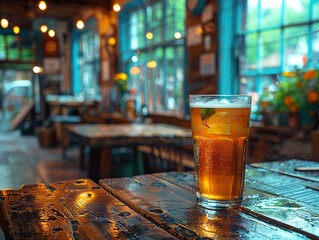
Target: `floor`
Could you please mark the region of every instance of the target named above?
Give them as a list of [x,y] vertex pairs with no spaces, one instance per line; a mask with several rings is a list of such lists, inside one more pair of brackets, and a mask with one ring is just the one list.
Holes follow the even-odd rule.
[[39,145],[37,136],[33,135],[23,135],[18,131],[0,131],[0,189],[9,188],[17,188],[24,184],[33,184],[41,182],[47,184],[51,182],[80,178],[84,178],[87,176],[85,171],[80,170],[78,162],[79,160],[79,152],[76,148],[67,150],[67,159],[63,159],[61,148],[57,147],[51,148],[44,148]]

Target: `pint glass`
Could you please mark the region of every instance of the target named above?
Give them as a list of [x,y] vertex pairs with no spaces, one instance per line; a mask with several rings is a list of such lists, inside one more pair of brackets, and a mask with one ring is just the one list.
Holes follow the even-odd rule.
[[197,201],[200,206],[210,209],[228,208],[235,205],[239,205],[242,200],[243,196],[246,156],[247,145],[249,129],[251,106],[251,96],[247,95],[189,95],[190,104],[191,126],[194,143],[194,155],[195,171],[196,191]]

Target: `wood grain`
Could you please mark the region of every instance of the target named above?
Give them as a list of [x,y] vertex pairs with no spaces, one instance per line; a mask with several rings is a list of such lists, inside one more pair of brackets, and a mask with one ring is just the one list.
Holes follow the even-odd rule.
[[4,190],[0,192],[1,200],[1,227],[4,231],[8,239],[111,239],[115,238],[124,239],[174,239],[171,235],[156,226],[116,199],[90,180],[86,179],[78,179],[80,180],[68,181],[52,184],[48,188],[42,184],[23,186],[17,190]]
[[[233,238],[280,239],[304,239],[307,235],[297,234],[288,229],[284,229],[271,222],[271,217],[264,216],[268,221],[263,221],[259,218],[247,214],[240,209],[232,209],[225,211],[208,211],[197,206],[194,191],[189,190],[192,188],[191,177],[182,172],[182,176],[177,173],[169,174],[164,172],[160,177],[152,175],[137,176],[132,178],[112,179],[106,179],[100,180],[100,185],[137,212],[149,219],[178,238],[186,239],[191,238],[210,238],[214,239]],[[175,177],[179,183],[184,182],[185,187],[180,187],[170,181]],[[246,207],[258,206],[258,202],[249,201]],[[265,193],[261,193],[259,197],[270,196],[275,196]],[[169,181],[164,180],[168,175]]]

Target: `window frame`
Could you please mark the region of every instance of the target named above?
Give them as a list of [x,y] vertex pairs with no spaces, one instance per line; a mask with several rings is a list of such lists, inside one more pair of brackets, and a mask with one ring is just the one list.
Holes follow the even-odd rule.
[[[138,94],[144,96],[144,100],[143,104],[146,105],[151,113],[162,114],[167,114],[179,116],[184,116],[187,110],[186,111],[185,101],[186,95],[185,91],[187,83],[186,74],[186,38],[185,34],[186,28],[186,2],[185,5],[185,17],[184,21],[185,27],[182,37],[178,40],[172,38],[168,40],[165,38],[167,29],[165,28],[167,19],[163,17],[162,22],[157,23],[163,28],[157,31],[163,31],[163,38],[158,43],[153,39],[153,43],[148,42],[145,37],[145,33],[150,30],[147,26],[147,10],[150,6],[158,4],[163,6],[163,10],[162,17],[166,15],[168,1],[164,0],[151,1],[132,1],[124,5],[119,15],[119,33],[118,38],[120,43],[119,46],[119,62],[117,71],[123,71],[129,75],[129,86],[132,87],[134,80],[134,76],[130,74],[130,66],[132,66],[130,58],[138,52],[146,55],[154,53],[156,49],[162,49],[163,57],[157,63],[155,70],[151,70],[145,66],[146,62],[142,65],[135,64],[143,71],[146,70],[144,77],[144,83],[140,83],[137,87]],[[182,96],[178,99],[182,105],[182,109],[176,109],[176,106],[181,106],[176,103],[176,94],[174,94],[175,102],[175,109],[170,110],[168,107],[166,92],[168,91],[166,87],[167,81],[166,82],[167,74],[167,66],[165,63],[167,49],[173,47],[175,53],[180,46],[184,49],[183,70],[184,76],[182,90]],[[130,42],[126,39],[130,39],[129,35],[130,29],[129,23],[131,14],[140,10],[144,16],[144,24],[143,28],[144,32],[137,37],[138,39],[142,37],[145,38],[144,45],[140,46],[136,49],[131,49]],[[159,93],[156,90],[156,84],[153,84],[152,94],[148,92],[149,88],[148,82],[145,76],[148,76],[152,74],[156,74],[156,71],[160,71],[160,73],[163,83],[161,90],[161,95],[165,102],[160,105],[164,107],[161,110],[156,103],[156,97]],[[174,77],[174,86],[179,81],[176,76],[176,71]],[[175,70],[179,69],[180,65],[178,67],[175,59]],[[176,21],[176,15],[173,16],[173,21]],[[136,81],[143,82],[143,78]]]
[[[236,31],[235,41],[236,47],[238,54],[238,84],[240,84],[240,79],[243,77],[256,77],[256,87],[255,92],[259,93],[262,92],[262,78],[269,75],[278,75],[288,69],[284,62],[285,52],[285,44],[284,34],[286,30],[295,27],[305,26],[308,27],[308,31],[307,35],[308,39],[308,51],[307,53],[308,61],[305,67],[319,67],[319,63],[312,63],[312,36],[313,32],[312,30],[315,25],[319,23],[319,19],[312,19],[312,10],[314,6],[315,2],[314,0],[309,0],[309,15],[307,21],[292,23],[284,23],[285,16],[284,14],[286,1],[282,0],[281,11],[281,19],[279,24],[268,27],[260,27],[261,12],[260,8],[261,0],[258,0],[258,15],[257,17],[258,21],[256,29],[252,30],[248,30],[242,29],[245,22],[243,20],[243,16],[245,8],[246,1],[235,0],[236,2],[236,10],[238,15],[237,19],[239,20]],[[260,41],[260,35],[265,31],[273,30],[277,30],[277,28],[280,32],[280,63],[278,67],[262,68],[260,65],[261,58],[260,53],[260,49],[261,45],[258,44]],[[240,53],[241,49],[245,49],[243,42],[244,37],[255,32],[257,34],[257,56],[258,63],[256,69],[242,69],[240,61],[245,55]]]

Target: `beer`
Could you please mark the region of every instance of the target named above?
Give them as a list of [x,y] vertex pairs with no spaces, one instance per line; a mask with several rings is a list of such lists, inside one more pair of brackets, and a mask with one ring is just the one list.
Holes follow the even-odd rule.
[[191,125],[194,142],[194,155],[196,179],[196,185],[197,197],[200,198],[200,202],[205,201],[216,201],[227,202],[237,201],[242,199],[244,181],[247,141],[249,132],[250,112],[250,103],[240,102],[234,102],[220,104],[217,102],[197,102],[191,100],[190,105]]

